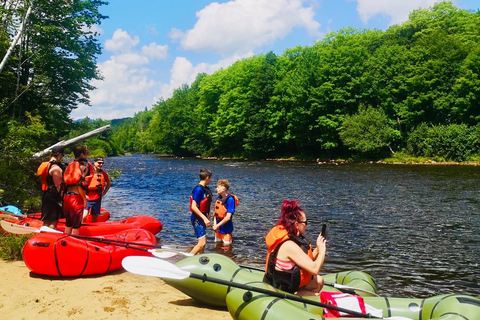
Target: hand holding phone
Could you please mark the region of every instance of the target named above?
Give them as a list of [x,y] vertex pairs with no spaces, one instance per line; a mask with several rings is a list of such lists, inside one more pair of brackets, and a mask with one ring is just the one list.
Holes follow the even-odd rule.
[[327,225],[325,224],[322,225],[321,236],[324,237],[326,240],[326,231]]

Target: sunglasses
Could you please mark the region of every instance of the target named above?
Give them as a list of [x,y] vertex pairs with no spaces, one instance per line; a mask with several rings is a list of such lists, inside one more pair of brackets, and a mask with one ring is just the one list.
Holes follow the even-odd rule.
[[306,225],[304,226],[307,226],[308,220],[306,219],[305,221],[301,221],[297,220],[298,223],[302,223]]

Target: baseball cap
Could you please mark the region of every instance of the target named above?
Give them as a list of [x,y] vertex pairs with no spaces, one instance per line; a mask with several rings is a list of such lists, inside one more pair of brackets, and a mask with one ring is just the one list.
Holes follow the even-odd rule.
[[102,157],[96,157],[94,160],[94,162],[104,162],[104,158]]
[[51,149],[52,156],[53,155],[64,154],[65,152],[65,148],[62,146],[56,146]]

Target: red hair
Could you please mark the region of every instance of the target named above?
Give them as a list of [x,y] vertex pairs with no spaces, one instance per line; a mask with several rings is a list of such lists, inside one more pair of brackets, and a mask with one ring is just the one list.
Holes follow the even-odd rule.
[[303,209],[299,206],[299,202],[296,200],[284,200],[281,209],[281,214],[279,220],[277,221],[277,225],[283,225],[289,234],[294,234],[298,231],[295,226],[295,222],[302,219],[302,215]]

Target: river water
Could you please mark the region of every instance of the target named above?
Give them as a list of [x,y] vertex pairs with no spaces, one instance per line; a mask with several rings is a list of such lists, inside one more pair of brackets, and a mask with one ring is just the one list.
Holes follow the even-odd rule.
[[480,184],[480,167],[468,166],[389,165],[367,164],[327,165],[304,162],[248,161],[232,161],[166,158],[152,155],[134,155],[106,158],[105,169],[118,169],[122,171],[101,205],[111,212],[113,221],[136,215],[156,216],[165,226],[158,236],[164,244],[190,250],[196,242],[190,222],[189,197],[193,188],[198,182],[198,172],[201,167],[208,167],[213,173],[211,188],[214,192],[217,179],[228,179],[231,184],[230,191],[238,195],[240,202],[234,216],[234,243],[231,249],[214,247],[212,230],[208,234],[207,252],[218,252],[228,255],[239,263],[259,267],[263,267],[266,251],[264,236],[277,220],[283,199],[298,199],[308,218],[307,238],[314,243],[322,223],[327,223],[327,258],[321,273],[328,273],[350,270],[362,270],[372,275],[377,281],[380,294],[392,297],[426,297],[443,293],[458,293],[480,296]]

